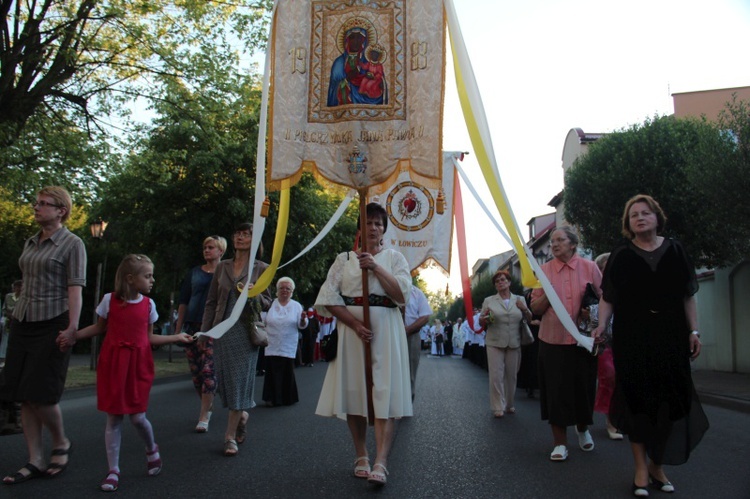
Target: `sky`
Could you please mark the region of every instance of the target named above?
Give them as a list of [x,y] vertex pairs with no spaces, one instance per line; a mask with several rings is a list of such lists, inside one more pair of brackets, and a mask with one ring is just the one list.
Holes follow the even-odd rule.
[[[532,217],[555,211],[547,203],[563,189],[562,148],[569,129],[579,128],[588,133],[607,133],[644,122],[649,117],[673,114],[672,93],[750,86],[750,65],[746,59],[750,28],[750,0],[633,0],[621,3],[598,0],[526,0],[522,2],[502,0],[453,0],[485,109],[501,180],[525,240],[528,236],[526,224]],[[446,72],[443,149],[471,152],[461,164],[485,203],[492,209],[494,205],[475,159],[458,101],[453,70],[450,66]],[[465,187],[462,191],[467,223],[468,265],[510,249]],[[420,275],[432,291],[444,290],[448,283],[451,294],[460,294],[460,272],[455,237],[449,278],[437,270],[423,270]]]

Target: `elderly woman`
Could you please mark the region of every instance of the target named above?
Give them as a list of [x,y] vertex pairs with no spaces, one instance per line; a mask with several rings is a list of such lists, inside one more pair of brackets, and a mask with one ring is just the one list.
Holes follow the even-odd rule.
[[[203,240],[203,256],[205,260],[205,264],[192,268],[185,277],[182,283],[179,300],[178,313],[175,331],[180,332],[184,330],[191,335],[201,330],[203,316],[208,290],[217,266],[227,248],[227,242],[225,238],[215,235],[207,237]],[[198,422],[195,428],[195,432],[204,433],[208,431],[216,388],[216,377],[214,369],[214,362],[213,339],[206,337],[202,337],[198,340],[185,345],[185,350],[195,389],[200,399],[200,410]]]
[[268,345],[265,349],[266,369],[263,391],[263,399],[268,406],[291,405],[299,401],[294,371],[294,362],[298,345],[299,329],[307,328],[308,322],[307,314],[300,303],[291,298],[295,287],[294,281],[288,277],[283,277],[278,280],[276,285],[277,295],[266,315],[266,319],[268,338]]
[[[329,364],[316,411],[317,415],[338,417],[347,420],[356,453],[354,475],[379,485],[385,485],[387,472],[386,465],[393,438],[395,419],[412,415],[408,348],[403,320],[398,306],[405,304],[409,294],[411,283],[409,267],[403,255],[395,250],[383,248],[383,235],[387,227],[387,212],[379,205],[371,202],[367,207],[367,225],[363,237],[367,238],[368,252],[344,252],[337,256],[319,293],[315,305],[320,315],[332,315],[337,318],[339,339],[336,359]],[[372,366],[372,395],[376,448],[376,457],[371,470],[366,444],[368,405],[365,358],[365,343],[370,343]],[[369,299],[370,326],[364,325],[362,304],[364,299]],[[362,297],[362,271],[367,270],[369,297]]]
[[[246,426],[249,416],[247,410],[254,406],[254,389],[258,348],[251,343],[249,336],[249,329],[258,318],[261,310],[267,310],[272,300],[269,290],[264,290],[259,296],[249,299],[238,321],[222,336],[214,342],[215,368],[218,383],[217,390],[221,396],[224,406],[229,408],[228,422],[224,437],[224,456],[236,456],[238,452],[238,444],[244,443],[246,436]],[[255,260],[251,271],[249,267],[249,262],[252,231],[252,223],[241,223],[234,232],[232,239],[235,252],[233,259],[218,262],[208,291],[201,330],[207,331],[229,317],[246,282],[255,283],[268,264]],[[259,251],[262,256],[262,245]]]
[[[34,217],[41,230],[26,241],[19,263],[23,276],[22,291],[13,311],[6,364],[0,383],[0,398],[12,401],[20,401],[24,436],[29,454],[28,463],[19,470],[3,479],[5,484],[16,484],[44,475],[56,477],[67,468],[73,445],[65,434],[59,402],[64,388],[70,354],[70,350],[61,351],[59,344],[62,339],[72,341],[78,326],[82,301],[82,288],[85,284],[87,258],[83,242],[64,226],[71,213],[72,201],[68,192],[60,187],[46,187],[38,192],[34,208]],[[51,458],[44,472],[42,429],[47,427],[53,440]]]
[[498,294],[487,297],[484,301],[479,319],[487,334],[485,339],[489,378],[490,405],[495,417],[502,418],[505,412],[515,414],[514,400],[516,387],[516,377],[520,366],[521,352],[521,343],[520,326],[523,319],[530,320],[532,316],[522,296],[513,295],[510,291],[511,278],[507,270],[498,270],[491,278]]
[[622,220],[622,232],[629,240],[614,249],[606,266],[599,312],[600,324],[592,334],[597,337],[601,336],[613,315],[613,351],[616,376],[615,391],[610,408],[610,418],[615,426],[628,435],[635,463],[633,494],[640,497],[648,496],[648,485],[665,492],[674,492],[674,487],[665,475],[662,464],[684,464],[707,429],[708,423],[697,398],[691,377],[690,360],[700,355],[701,345],[699,337],[695,295],[698,286],[693,265],[681,244],[676,240],[660,236],[667,219],[658,203],[650,196],[639,193],[626,203]]
[[[542,317],[539,334],[539,355],[538,360],[541,412],[542,419],[549,421],[553,435],[554,447],[550,457],[551,461],[565,461],[568,457],[567,426],[576,425],[579,447],[584,451],[592,451],[595,444],[587,427],[593,423],[593,409],[596,389],[597,359],[586,350],[576,345],[576,341],[565,329],[542,289],[535,289],[532,293],[531,310]],[[601,282],[601,273],[594,262],[577,256],[578,237],[570,227],[564,226],[554,230],[551,235],[551,248],[554,258],[541,267],[574,323],[578,324],[582,301],[587,283],[592,283],[598,293]]]

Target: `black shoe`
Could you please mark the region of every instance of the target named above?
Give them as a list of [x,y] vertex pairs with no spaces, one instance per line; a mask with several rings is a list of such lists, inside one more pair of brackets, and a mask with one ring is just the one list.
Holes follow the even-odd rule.
[[675,490],[674,486],[669,481],[663,482],[655,478],[653,475],[649,474],[649,485],[653,488],[661,491],[667,493],[673,493]]
[[646,487],[647,486],[638,486],[637,484],[633,483],[632,489],[633,493],[634,496],[639,497],[647,497],[649,496],[649,492]]

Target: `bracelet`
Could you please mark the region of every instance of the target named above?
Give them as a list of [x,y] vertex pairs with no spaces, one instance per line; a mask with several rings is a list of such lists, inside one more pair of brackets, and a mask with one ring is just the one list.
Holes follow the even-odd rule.
[[691,334],[696,336],[696,337],[700,338],[700,334],[698,330],[695,330],[691,331]]

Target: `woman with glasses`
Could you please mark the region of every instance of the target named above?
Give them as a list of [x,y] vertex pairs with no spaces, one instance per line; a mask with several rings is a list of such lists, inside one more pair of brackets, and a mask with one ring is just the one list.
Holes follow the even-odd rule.
[[[247,411],[255,405],[253,398],[258,350],[250,341],[249,329],[259,318],[261,310],[268,310],[272,300],[269,290],[265,290],[255,298],[249,298],[238,321],[222,336],[214,341],[214,353],[217,388],[225,407],[229,409],[228,422],[224,437],[224,456],[235,456],[238,452],[238,444],[242,444],[246,437],[246,427],[249,416]],[[233,258],[219,262],[215,270],[208,292],[201,330],[206,332],[229,317],[248,280],[251,288],[268,265],[256,259],[251,270],[249,264],[252,230],[252,223],[241,223],[234,231],[232,240],[235,253]],[[262,256],[262,244],[259,249],[259,256]]]
[[[588,429],[593,422],[593,410],[596,390],[597,358],[581,347],[577,346],[576,341],[566,330],[553,309],[544,291],[540,288],[532,291],[531,311],[542,317],[539,333],[539,352],[538,361],[541,413],[542,419],[548,421],[552,431],[554,446],[549,458],[553,461],[565,461],[568,456],[567,427],[575,425],[580,449],[587,452],[594,450],[594,442]],[[574,323],[578,324],[582,301],[587,284],[591,282],[598,293],[601,283],[601,273],[594,262],[579,257],[577,253],[578,237],[571,227],[563,226],[552,231],[550,243],[554,258],[541,267]]]
[[[78,326],[82,302],[82,289],[85,284],[87,256],[83,242],[64,226],[71,213],[72,199],[66,190],[57,186],[44,188],[38,192],[34,208],[34,218],[41,230],[26,241],[19,262],[23,277],[23,285],[20,296],[13,310],[6,364],[0,380],[0,399],[20,402],[24,436],[29,454],[27,464],[2,480],[6,484],[17,484],[43,475],[57,477],[67,468],[73,444],[66,436],[59,401],[64,388],[70,354],[69,350],[61,351],[59,345],[63,338],[72,343]],[[45,469],[44,449],[42,433],[46,427],[52,438],[51,458]]]
[[[191,269],[183,280],[180,293],[177,320],[175,330],[178,333],[183,331],[191,335],[200,331],[203,317],[207,293],[216,268],[226,250],[227,242],[225,238],[215,235],[204,238],[203,244],[203,256],[205,263]],[[216,377],[214,367],[214,360],[213,339],[204,336],[193,342],[184,345],[193,383],[200,400],[200,410],[198,422],[195,428],[195,432],[204,433],[208,431],[216,388]]]
[[299,337],[299,329],[305,329],[308,325],[307,314],[300,303],[291,298],[295,288],[295,282],[290,277],[283,277],[278,280],[276,285],[277,295],[266,315],[266,319],[268,338],[268,344],[265,348],[266,371],[263,390],[263,399],[269,407],[294,404],[299,401],[294,371],[294,362],[297,350]]

